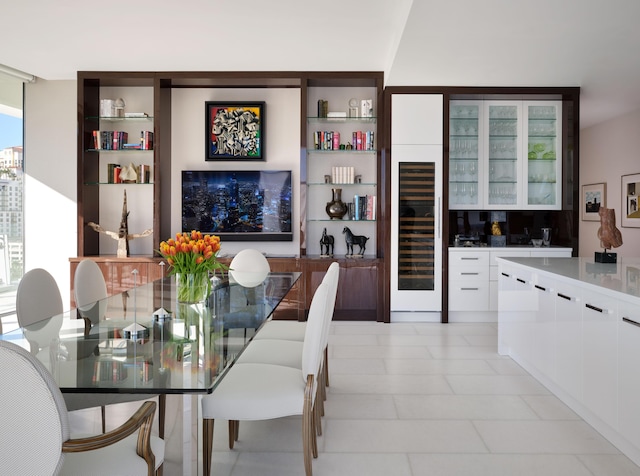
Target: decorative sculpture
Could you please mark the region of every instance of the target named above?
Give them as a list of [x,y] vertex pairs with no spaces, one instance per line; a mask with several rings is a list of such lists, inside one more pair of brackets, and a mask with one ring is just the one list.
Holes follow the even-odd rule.
[[[341,233],[345,234],[345,239],[347,247],[347,252],[346,256],[363,257],[366,247],[366,243],[369,238],[361,235],[354,235],[348,227],[344,227],[343,232]],[[353,248],[354,243],[359,246],[359,253],[354,255]]]
[[598,230],[597,235],[600,240],[600,245],[605,250],[601,253],[597,252],[595,254],[595,261],[603,263],[615,263],[617,259],[616,253],[607,252],[608,249],[619,247],[623,244],[621,233],[615,224],[615,210],[607,208],[600,207],[598,211],[601,225]]
[[321,257],[332,257],[334,250],[334,235],[328,235],[324,227],[323,232],[320,241],[320,247]]
[[100,233],[104,233],[114,239],[118,241],[117,258],[124,258],[129,256],[129,241],[138,238],[145,237],[153,233],[153,229],[148,229],[141,233],[137,234],[129,234],[128,227],[128,218],[126,189],[124,192],[124,197],[122,214],[119,231],[117,232],[105,230],[100,225],[90,221],[88,224],[91,228]]

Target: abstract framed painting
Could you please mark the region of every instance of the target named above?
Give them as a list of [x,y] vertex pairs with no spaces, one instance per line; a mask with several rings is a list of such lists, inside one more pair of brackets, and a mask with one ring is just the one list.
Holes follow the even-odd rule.
[[265,161],[265,102],[229,102],[205,101],[206,115],[206,151],[205,160],[210,161],[224,160],[229,161]]

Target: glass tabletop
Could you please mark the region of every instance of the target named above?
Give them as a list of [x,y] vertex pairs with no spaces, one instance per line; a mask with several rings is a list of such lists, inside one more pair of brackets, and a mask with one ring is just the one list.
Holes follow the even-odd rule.
[[248,288],[227,279],[213,279],[211,295],[203,302],[189,304],[176,302],[175,278],[169,277],[139,286],[108,298],[0,336],[1,340],[10,340],[33,352],[46,366],[64,393],[122,393],[175,394],[211,392],[220,378],[235,360],[263,323],[268,319],[300,277],[298,272],[272,272],[259,286]]

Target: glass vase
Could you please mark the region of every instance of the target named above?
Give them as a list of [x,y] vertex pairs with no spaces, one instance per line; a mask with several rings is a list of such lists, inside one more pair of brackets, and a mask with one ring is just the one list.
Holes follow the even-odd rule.
[[210,280],[207,272],[202,272],[198,273],[175,273],[176,285],[176,296],[177,302],[190,304],[204,302],[210,291]]

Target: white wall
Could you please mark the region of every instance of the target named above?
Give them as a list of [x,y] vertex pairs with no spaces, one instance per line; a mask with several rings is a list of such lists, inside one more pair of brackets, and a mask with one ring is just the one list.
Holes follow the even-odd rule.
[[25,124],[24,133],[25,200],[24,204],[25,224],[24,232],[25,252],[25,272],[35,268],[44,268],[54,276],[62,294],[64,309],[69,308],[70,286],[70,271],[69,258],[77,255],[77,209],[76,200],[77,166],[76,140],[77,128],[77,90],[75,81],[39,81],[26,85],[24,115]]
[[[622,235],[623,245],[612,250],[622,257],[640,257],[640,228],[621,227],[622,212],[621,175],[640,173],[640,110],[633,112],[580,131],[580,190],[582,185],[606,182],[606,207],[615,209],[616,223]],[[595,251],[602,251],[597,233],[601,223],[594,221],[580,221],[579,232],[579,256],[592,257]]]
[[[300,232],[299,228],[300,206],[300,90],[295,88],[287,89],[173,89],[172,94],[172,173],[171,194],[172,198],[171,221],[171,229],[177,232],[181,230],[181,170],[229,169],[244,170],[292,170],[292,184],[293,208],[292,225],[294,233],[293,242],[238,242],[222,241],[221,255],[228,254],[232,255],[244,248],[251,247],[272,255],[297,255],[299,251]],[[205,102],[210,100],[227,101],[265,101],[265,130],[266,140],[265,161],[205,161]]]

